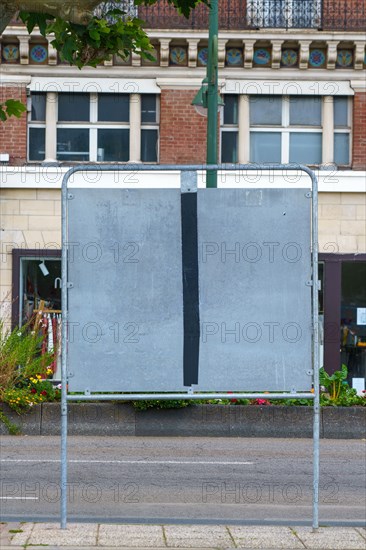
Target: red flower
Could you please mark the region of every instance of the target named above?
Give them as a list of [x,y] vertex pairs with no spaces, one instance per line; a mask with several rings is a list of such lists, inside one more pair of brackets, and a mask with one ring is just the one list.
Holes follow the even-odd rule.
[[40,395],[46,396],[47,394],[48,393],[44,390],[40,392]]
[[[234,399],[229,400],[233,403],[236,403],[237,401],[238,400],[234,398]],[[226,393],[231,394],[234,393],[230,391]]]
[[268,400],[264,399],[262,399],[258,398],[254,400],[253,404],[258,405],[270,405],[270,402]]
[[32,394],[35,394],[36,393],[36,389],[34,388],[32,388],[31,391]]

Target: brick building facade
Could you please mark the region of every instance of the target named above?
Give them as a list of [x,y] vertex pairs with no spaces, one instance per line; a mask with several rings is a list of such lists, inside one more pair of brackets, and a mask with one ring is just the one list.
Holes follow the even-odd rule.
[[[365,47],[366,1],[361,0],[219,0],[219,86],[226,105],[220,114],[219,162],[299,162],[313,167],[319,178],[319,242],[323,288],[321,314],[324,318],[325,367],[331,371],[347,360],[355,377],[364,377],[366,360],[359,348],[342,345],[342,358],[339,353],[339,333],[352,335],[366,342],[366,326],[357,323],[357,311],[366,308],[366,297],[362,281],[366,271],[366,112]],[[0,100],[9,97],[20,98],[27,103],[27,112],[19,120],[12,118],[0,127],[1,179],[1,229],[2,251],[0,291],[4,316],[12,309],[14,324],[24,319],[23,297],[26,283],[26,260],[60,249],[60,188],[62,175],[73,162],[103,162],[204,163],[206,147],[206,120],[190,105],[206,73],[208,8],[199,6],[188,21],[178,15],[162,0],[152,7],[139,7],[139,16],[147,22],[146,27],[155,49],[156,61],[147,62],[132,54],[127,61],[116,57],[95,69],[85,68],[81,71],[60,62],[56,51],[34,31],[31,36],[17,23],[10,25],[1,36]],[[353,292],[349,288],[351,280],[358,281]]]

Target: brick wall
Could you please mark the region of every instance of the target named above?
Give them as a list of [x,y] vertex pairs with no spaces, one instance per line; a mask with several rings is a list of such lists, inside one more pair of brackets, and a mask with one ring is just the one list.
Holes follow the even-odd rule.
[[[151,6],[139,6],[138,13],[140,18],[147,22],[147,28],[190,29],[188,28],[201,29],[208,29],[209,21],[209,8],[203,4],[199,4],[192,12],[188,20],[183,16],[178,14],[176,9],[165,0],[158,0],[157,3]],[[240,29],[246,27],[246,0],[219,0],[218,5],[218,11],[219,27],[221,30],[228,29]]]
[[191,102],[197,92],[196,90],[162,90],[161,97],[160,142],[160,164],[166,164],[175,163],[179,164],[196,163],[204,163],[206,158],[206,129],[207,119],[197,114]]
[[366,169],[366,100],[366,92],[357,92],[354,97],[353,118],[353,146],[352,165],[353,169],[364,170]]
[[[19,119],[13,116],[9,118],[6,122],[0,124],[0,152],[6,153],[10,153],[10,164],[15,165],[20,165],[26,163],[27,153],[27,120],[26,113],[23,113]],[[4,86],[0,88],[0,103],[2,103],[8,99],[14,99],[19,100],[25,104],[26,102],[26,90],[24,86]]]
[[323,0],[322,17],[322,28],[325,30],[357,30],[362,31],[366,25],[366,0]]

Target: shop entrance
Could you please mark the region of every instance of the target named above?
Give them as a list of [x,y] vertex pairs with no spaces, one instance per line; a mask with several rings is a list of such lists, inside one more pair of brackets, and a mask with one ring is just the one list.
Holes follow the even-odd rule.
[[347,380],[350,386],[360,390],[365,389],[366,373],[366,254],[355,255],[351,254],[323,254],[319,259],[324,262],[324,368],[330,373],[341,368],[342,363],[346,365],[348,370],[348,376]]
[[[348,369],[349,383],[351,385],[353,379],[365,379],[366,373],[366,262],[347,262],[342,262],[341,277],[341,363],[346,365]],[[357,386],[357,383],[352,384]]]

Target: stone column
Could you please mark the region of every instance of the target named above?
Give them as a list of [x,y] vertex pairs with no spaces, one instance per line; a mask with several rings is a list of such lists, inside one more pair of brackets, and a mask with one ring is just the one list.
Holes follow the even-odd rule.
[[239,128],[238,139],[238,162],[242,164],[248,163],[250,159],[250,140],[249,99],[249,95],[239,95],[238,116],[238,124]]
[[141,95],[133,93],[130,96],[130,149],[129,162],[134,163],[141,163]]
[[323,129],[322,136],[322,165],[334,164],[334,103],[333,96],[323,96],[323,108],[322,125]]
[[46,109],[45,122],[46,126],[45,133],[45,158],[44,163],[53,163],[57,162],[57,116],[58,94],[55,92],[47,92],[46,97]]

